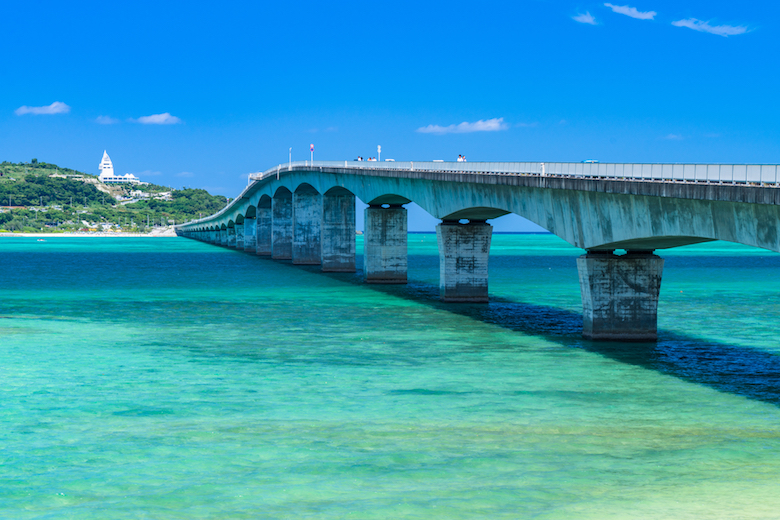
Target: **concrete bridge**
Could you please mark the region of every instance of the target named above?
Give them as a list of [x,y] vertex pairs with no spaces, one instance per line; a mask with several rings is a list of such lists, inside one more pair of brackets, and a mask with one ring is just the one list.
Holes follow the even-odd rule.
[[655,254],[656,250],[714,240],[725,240],[780,252],[780,166],[768,165],[520,163],[373,162],[306,162],[283,164],[252,177],[246,189],[217,214],[176,227],[179,235],[298,264],[320,264],[323,271],[355,272],[355,196],[368,204],[365,213],[363,272],[366,283],[390,284],[407,282],[407,204],[413,201],[442,222],[436,227],[440,257],[440,298],[447,302],[488,302],[488,264],[492,230],[489,220],[511,213],[519,214],[587,252],[577,259],[583,306],[583,336],[598,340],[653,341],[656,337],[657,310],[664,260]]

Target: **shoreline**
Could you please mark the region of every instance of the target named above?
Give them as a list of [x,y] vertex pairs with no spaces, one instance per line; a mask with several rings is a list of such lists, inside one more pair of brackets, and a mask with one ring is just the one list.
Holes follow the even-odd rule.
[[153,238],[173,238],[178,236],[174,233],[168,234],[162,234],[120,233],[0,233],[0,239],[5,238],[55,238],[59,237],[68,238]]

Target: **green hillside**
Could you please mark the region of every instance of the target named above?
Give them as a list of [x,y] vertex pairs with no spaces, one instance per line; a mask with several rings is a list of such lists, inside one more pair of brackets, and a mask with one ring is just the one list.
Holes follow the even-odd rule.
[[26,232],[74,231],[88,229],[108,229],[139,232],[149,231],[151,227],[183,222],[216,212],[227,204],[226,197],[214,196],[201,189],[175,189],[151,184],[142,186],[120,185],[105,185],[99,182],[96,176],[51,164],[39,162],[34,159],[28,163],[0,163],[0,230]]

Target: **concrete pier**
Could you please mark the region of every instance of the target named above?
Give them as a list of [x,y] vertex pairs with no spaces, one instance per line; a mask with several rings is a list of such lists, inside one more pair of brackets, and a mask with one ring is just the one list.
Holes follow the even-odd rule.
[[364,279],[366,283],[387,284],[400,284],[407,283],[407,210],[400,205],[391,205],[386,208],[376,205],[365,208],[364,259]]
[[355,197],[351,192],[340,188],[333,188],[323,195],[321,247],[322,247],[322,272],[356,272],[355,256],[356,252]]
[[280,189],[272,200],[272,259],[288,260],[292,259],[292,195],[289,191]]
[[266,256],[272,256],[272,210],[270,201],[268,207],[258,207],[256,221],[256,247],[255,251],[257,255]]
[[256,249],[256,219],[249,217],[245,217],[244,224],[244,251],[249,251],[254,253]]
[[657,310],[664,260],[649,251],[629,251],[625,255],[617,256],[610,250],[604,251],[591,251],[577,259],[583,306],[583,337],[596,340],[655,341],[657,337]]
[[484,221],[472,221],[467,224],[461,224],[456,221],[443,221],[436,229],[440,263],[440,300],[447,302],[474,302],[481,303],[488,302],[488,267],[489,253],[492,236],[492,226]]
[[238,249],[243,251],[244,247],[244,223],[243,221],[240,223],[236,223],[234,228],[236,237],[236,243],[235,247]]
[[308,185],[302,185],[293,193],[293,227],[292,250],[292,263],[299,265],[317,265],[321,263],[322,195]]
[[220,230],[220,240],[219,244],[223,246],[227,247],[228,243],[228,232],[227,228],[225,228]]
[[227,230],[227,247],[231,248],[235,248],[236,246],[236,234],[235,227],[228,227]]

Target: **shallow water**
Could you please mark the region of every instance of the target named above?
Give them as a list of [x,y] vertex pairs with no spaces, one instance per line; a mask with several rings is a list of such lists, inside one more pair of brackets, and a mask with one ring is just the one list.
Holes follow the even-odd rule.
[[485,305],[438,303],[438,260],[435,235],[410,233],[409,286],[365,286],[359,274],[322,274],[312,267],[299,267],[184,239],[1,239],[0,253],[0,518],[155,518],[443,518],[777,518],[780,507],[780,309],[780,255],[717,241],[660,253],[666,260],[659,313],[660,342],[642,345],[589,342],[580,338],[581,310],[575,259],[581,252],[551,235],[494,235],[489,279],[492,303]]

